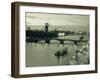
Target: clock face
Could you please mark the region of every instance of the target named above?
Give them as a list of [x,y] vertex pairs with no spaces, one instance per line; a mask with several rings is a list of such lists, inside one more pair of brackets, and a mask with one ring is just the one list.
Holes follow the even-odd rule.
[[50,24],[46,23],[44,24],[47,26]]

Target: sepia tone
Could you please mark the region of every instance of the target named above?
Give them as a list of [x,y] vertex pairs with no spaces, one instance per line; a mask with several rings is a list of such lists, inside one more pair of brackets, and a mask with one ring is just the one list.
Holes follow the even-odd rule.
[[[64,75],[81,74],[92,73],[96,73],[98,72],[97,65],[97,47],[98,49],[97,44],[98,44],[97,37],[98,36],[97,31],[98,30],[97,27],[97,15],[98,11],[96,6],[83,6],[77,5],[51,4],[38,3],[24,2],[13,2],[11,5],[11,15],[12,13],[11,22],[11,41],[12,45],[11,50],[11,76],[17,78],[33,77],[46,76]],[[94,70],[89,69],[84,71],[74,71],[74,69],[71,73],[70,71],[58,72],[55,71],[51,73],[40,73],[36,74],[35,75],[34,70],[32,74],[27,73],[27,74],[21,73],[23,74],[20,74],[21,70],[20,63],[20,54],[23,54],[21,53],[20,52],[20,32],[21,34],[20,27],[22,27],[20,24],[20,8],[21,6],[25,6],[30,7],[28,6],[37,7],[45,7],[58,8],[73,9],[86,10],[90,10],[95,11],[95,15],[94,13],[95,19],[95,26],[94,24],[95,29],[94,31],[95,39],[94,44],[95,42],[95,53],[94,51],[95,57],[95,66],[91,66],[95,68]],[[82,65],[82,64],[86,65],[90,64],[90,59],[91,54],[89,50],[91,44],[88,42],[92,42],[88,39],[93,35],[90,35],[89,28],[91,29],[91,27],[89,23],[89,15],[84,15],[81,14],[76,17],[70,17],[76,15],[68,14],[63,14],[55,13],[57,14],[45,13],[41,12],[43,13],[26,12],[25,15],[26,19],[25,20],[26,33],[25,42],[26,46],[24,47],[26,48],[25,57],[24,55],[26,61],[24,62],[27,64],[23,65],[27,67],[25,68],[32,68],[41,66],[40,68],[42,69],[42,66],[55,66],[61,65],[61,66],[65,65],[66,67],[72,65]],[[84,31],[86,36],[83,37],[83,35]],[[63,15],[67,15],[66,16],[64,19]],[[37,34],[33,35],[34,31]],[[81,16],[81,18],[78,18],[78,16]],[[81,35],[76,37],[75,35]],[[54,23],[51,21],[54,20]],[[84,18],[83,20],[82,15]],[[59,18],[57,16],[58,14]],[[67,17],[68,15],[69,17],[69,18]],[[35,15],[37,14],[38,16]],[[36,20],[37,18],[37,22]]]
[[69,14],[61,14],[43,13],[36,13],[26,12],[25,16],[26,32],[26,67],[44,66],[48,66],[69,65],[80,65],[84,64],[85,65],[89,64],[89,15]]

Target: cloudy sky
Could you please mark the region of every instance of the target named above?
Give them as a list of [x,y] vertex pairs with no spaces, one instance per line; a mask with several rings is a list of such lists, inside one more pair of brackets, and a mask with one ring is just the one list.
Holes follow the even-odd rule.
[[50,26],[49,27],[50,30],[55,29],[55,27],[57,27],[61,26],[62,30],[70,30],[74,31],[72,30],[81,31],[88,31],[89,27],[89,16],[87,15],[79,15],[65,14],[52,14],[48,13],[50,14],[46,13],[32,13],[28,12],[25,14],[26,20],[26,27],[29,27],[30,25],[31,29],[43,29],[45,24],[45,23],[49,23]]

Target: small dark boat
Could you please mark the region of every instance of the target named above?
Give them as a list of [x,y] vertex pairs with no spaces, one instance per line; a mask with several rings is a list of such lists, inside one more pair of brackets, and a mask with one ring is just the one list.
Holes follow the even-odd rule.
[[68,54],[68,48],[67,47],[62,50],[57,51],[54,55],[58,57],[58,58],[61,57],[62,57]]

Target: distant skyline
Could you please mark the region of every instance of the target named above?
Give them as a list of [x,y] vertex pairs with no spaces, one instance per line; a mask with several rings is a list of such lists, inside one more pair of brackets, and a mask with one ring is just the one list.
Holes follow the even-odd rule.
[[43,13],[32,13],[28,12],[25,14],[26,22],[26,27],[30,27],[32,29],[40,29],[38,30],[44,29],[44,27],[45,23],[49,23],[50,27],[49,25],[49,30],[54,30],[54,29],[59,27],[60,25],[61,27],[61,29],[64,30],[69,30],[74,31],[72,30],[79,31],[89,31],[89,16],[87,15],[81,15],[67,14],[57,14]]

